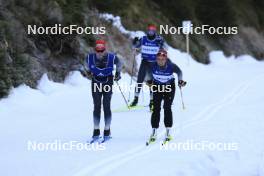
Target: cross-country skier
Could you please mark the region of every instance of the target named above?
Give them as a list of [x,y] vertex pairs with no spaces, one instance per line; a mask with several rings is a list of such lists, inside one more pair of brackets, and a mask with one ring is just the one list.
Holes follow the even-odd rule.
[[[121,61],[119,59],[115,54],[106,51],[106,42],[103,40],[96,40],[95,52],[89,53],[86,59],[86,69],[88,77],[92,80],[92,94],[94,106],[93,117],[94,129],[92,138],[92,141],[98,140],[100,137],[100,124],[101,108],[101,104],[103,104],[104,116],[105,124],[103,136],[105,138],[102,140],[106,140],[110,139],[110,135],[111,115],[112,117],[110,106],[112,93],[112,89],[113,81],[117,81],[121,78],[120,74],[122,67]],[[114,77],[112,73],[114,68],[114,65],[116,65],[116,71]]]
[[153,64],[152,72],[153,76],[153,82],[152,86],[153,94],[154,106],[153,111],[151,117],[151,125],[153,129],[149,142],[154,142],[156,139],[157,134],[157,130],[159,127],[160,117],[161,103],[163,99],[164,117],[164,123],[166,128],[166,132],[165,141],[167,141],[171,140],[170,129],[172,127],[173,123],[173,118],[172,114],[171,105],[172,105],[175,93],[175,79],[173,74],[176,73],[178,78],[178,85],[180,88],[186,85],[186,82],[182,80],[182,72],[180,68],[175,64],[171,62],[169,58],[167,56],[167,51],[163,49],[160,49],[157,54],[157,62]]
[[[137,51],[141,50],[141,53],[142,59],[138,74],[136,88],[135,87],[134,99],[132,103],[131,102],[130,107],[132,107],[136,106],[138,102],[138,98],[141,90],[143,81],[145,80],[149,85],[152,81],[152,75],[151,70],[152,66],[156,59],[156,55],[159,50],[159,49],[164,47],[164,42],[163,38],[159,35],[157,34],[157,30],[155,25],[149,25],[147,29],[147,35],[142,37],[142,38],[135,37],[133,41],[133,45]],[[149,106],[151,111],[153,107],[153,95],[151,91],[150,92],[150,101]]]

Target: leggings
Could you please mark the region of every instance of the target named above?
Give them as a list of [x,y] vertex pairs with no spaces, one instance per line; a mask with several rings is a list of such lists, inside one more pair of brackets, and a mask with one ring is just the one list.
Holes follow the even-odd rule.
[[[137,84],[135,88],[135,96],[137,96],[138,97],[140,93],[142,86],[143,81],[145,80],[149,83],[151,83],[153,78],[152,77],[152,68],[153,62],[149,62],[146,60],[144,58],[141,62],[141,63],[138,74],[137,80]],[[152,92],[150,92],[151,98],[152,96]]]
[[[171,88],[170,91],[155,91],[153,94],[153,99],[154,105],[153,112],[151,118],[151,122],[152,128],[157,128],[159,127],[160,117],[161,105],[162,99],[164,102],[163,106],[164,110],[164,124],[166,128],[172,127],[173,123],[173,120],[171,107],[175,94],[175,84],[174,82],[170,84]],[[162,90],[161,88],[160,90]]]
[[[105,124],[105,130],[109,130],[110,128],[112,116],[111,109],[111,105],[112,89],[113,81],[111,80],[106,83],[99,83],[95,81],[92,81],[92,95],[93,99],[94,107],[93,115],[94,129],[99,129],[100,125],[101,111],[101,104],[103,103],[104,116]],[[101,86],[104,88],[106,86],[108,87],[105,89],[99,90],[100,85]],[[107,88],[111,87],[110,88],[110,89]],[[96,87],[97,85],[98,87]]]

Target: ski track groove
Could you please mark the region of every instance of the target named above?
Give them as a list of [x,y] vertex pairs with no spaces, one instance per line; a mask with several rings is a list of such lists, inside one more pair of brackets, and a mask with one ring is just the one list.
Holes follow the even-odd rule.
[[[112,171],[125,163],[145,154],[146,154],[159,147],[159,145],[148,146],[146,150],[146,145],[139,145],[138,147],[130,149],[126,152],[116,155],[109,157],[106,159],[102,161],[100,161],[90,166],[83,169],[74,175],[75,176],[90,176],[92,175],[101,176],[109,174],[110,171]],[[238,98],[248,90],[248,89],[258,78],[263,77],[263,73],[250,81],[246,81],[240,84],[234,88],[232,92],[216,103],[209,105],[204,109],[198,113],[197,114],[192,120],[187,121],[176,130],[176,136],[180,134],[181,131],[187,128],[198,124],[202,122],[210,120],[213,116],[216,113],[227,105],[234,103],[236,100]],[[165,133],[165,128],[158,136],[158,138],[163,134]],[[97,168],[103,167],[105,169],[99,169]],[[96,171],[98,169],[99,171]],[[111,164],[106,164],[109,163]]]

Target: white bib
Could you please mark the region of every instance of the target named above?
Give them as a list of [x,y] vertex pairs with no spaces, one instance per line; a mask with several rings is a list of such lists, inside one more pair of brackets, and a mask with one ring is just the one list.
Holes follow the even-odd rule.
[[174,78],[174,77],[173,73],[172,75],[163,75],[153,74],[153,78],[158,81],[162,83],[166,83],[170,80]]

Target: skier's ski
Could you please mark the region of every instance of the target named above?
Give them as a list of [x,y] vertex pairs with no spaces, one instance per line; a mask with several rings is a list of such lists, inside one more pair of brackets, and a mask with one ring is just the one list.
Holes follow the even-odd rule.
[[123,107],[115,109],[111,112],[115,112],[113,113],[117,112],[115,113],[122,112],[126,112],[131,111],[144,109],[146,107],[138,105],[137,106],[129,107],[130,108],[126,107]]
[[165,145],[169,143],[172,139],[172,137],[170,136],[168,137],[167,137],[163,140],[162,145]]
[[100,137],[98,136],[94,137],[91,137],[93,138],[89,141],[87,142],[90,144],[92,144],[98,142],[99,144],[100,140]]
[[148,145],[152,144],[156,142],[156,137],[150,137],[150,139],[146,142],[146,146],[150,146]]
[[105,143],[111,139],[113,137],[109,136],[104,136],[103,139],[98,143],[102,144],[100,143]]

